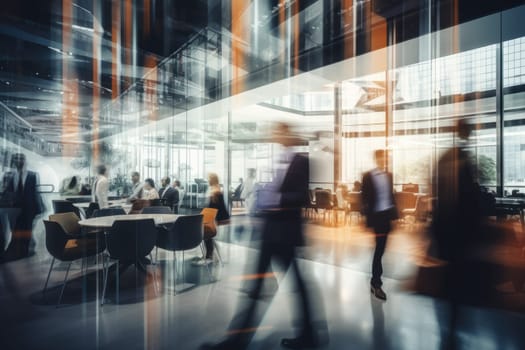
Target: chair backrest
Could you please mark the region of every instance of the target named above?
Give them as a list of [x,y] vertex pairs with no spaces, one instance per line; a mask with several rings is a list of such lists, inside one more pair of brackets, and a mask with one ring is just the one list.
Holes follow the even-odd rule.
[[149,206],[151,207],[146,207],[142,209],[141,213],[144,214],[171,214],[173,213],[170,207],[168,206]]
[[208,227],[204,229],[206,230],[210,230],[215,232],[216,234],[217,230],[216,223],[216,218],[218,211],[218,209],[214,208],[203,208],[200,214],[204,215],[203,216],[203,225]]
[[425,221],[427,217],[429,212],[428,207],[429,196],[425,195],[423,196],[418,196],[416,200],[415,213],[416,220]]
[[100,207],[98,203],[96,202],[91,202],[88,207],[85,211],[87,219],[93,217],[93,215],[95,211],[100,209]]
[[163,206],[161,199],[157,198],[155,199],[150,200],[150,206]]
[[418,193],[419,191],[419,185],[417,184],[407,183],[409,184],[402,184],[402,192],[407,192]]
[[132,204],[131,210],[130,210],[129,214],[140,214],[143,208],[151,206],[151,202],[148,200],[142,200],[138,199],[140,200],[135,200]]
[[92,216],[93,217],[100,217],[118,215],[126,215],[126,213],[124,209],[120,207],[121,208],[104,208],[96,210],[94,212]]
[[414,209],[416,206],[416,201],[417,197],[414,193],[410,192],[395,192],[394,195],[397,207],[400,212],[405,209]]
[[71,202],[67,200],[52,200],[53,209],[55,214],[61,213],[72,212],[76,214],[79,218],[81,216],[79,208],[75,207],[72,202]]
[[349,192],[347,196],[347,200],[350,205],[350,211],[353,212],[360,212],[361,210],[361,193],[359,192]]
[[80,219],[75,213],[69,212],[64,213],[54,214],[49,216],[49,221],[55,222],[59,223],[65,232],[72,235],[81,233],[81,228],[78,222]]
[[317,208],[326,209],[330,209],[332,208],[331,191],[327,190],[317,190],[315,191],[316,199],[316,206]]
[[146,256],[150,253],[154,246],[156,241],[156,235],[157,231],[153,219],[144,219],[140,220],[116,220],[107,235],[107,248],[110,255],[114,258],[125,261],[136,261],[138,258]]
[[157,241],[157,246],[163,249],[174,251],[192,249],[200,245],[203,239],[203,214],[199,214],[195,215],[180,216],[171,227],[170,230],[164,233],[159,233]]
[[54,221],[43,220],[45,228],[46,247],[49,253],[54,257],[60,260],[63,260],[65,246],[68,240],[67,234],[59,223]]

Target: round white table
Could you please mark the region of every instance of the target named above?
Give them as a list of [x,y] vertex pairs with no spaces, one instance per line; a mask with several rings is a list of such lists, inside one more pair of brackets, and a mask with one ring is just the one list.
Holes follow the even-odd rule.
[[80,226],[84,227],[95,228],[111,228],[114,222],[118,220],[134,220],[149,219],[153,219],[156,225],[160,225],[169,224],[174,222],[182,215],[174,214],[133,214],[131,215],[118,215],[108,216],[93,218],[82,220],[78,222]]
[[[127,203],[125,199],[121,199],[123,200],[119,200],[111,201],[109,203],[109,208],[118,207],[118,206],[122,207],[125,211],[128,214],[132,207],[132,203]],[[90,203],[91,202],[81,202],[79,203],[73,203],[74,206],[79,208],[83,210],[85,210],[89,207]]]

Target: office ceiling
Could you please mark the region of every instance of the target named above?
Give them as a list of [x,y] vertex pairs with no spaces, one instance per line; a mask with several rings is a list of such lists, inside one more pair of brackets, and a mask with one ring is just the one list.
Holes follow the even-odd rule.
[[[86,140],[91,140],[93,135],[93,105],[106,105],[135,79],[143,76],[147,59],[158,62],[173,52],[207,24],[208,2],[203,0],[184,2],[174,0],[140,1],[128,2],[136,4],[131,8],[136,24],[129,29],[135,36],[127,38],[126,1],[118,2],[122,8],[120,39],[114,39],[113,14],[117,13],[111,0],[70,0],[69,14],[61,8],[68,1],[48,0],[17,0],[3,3],[0,15],[0,108],[0,116],[5,119],[3,136],[16,144],[32,148],[46,156],[59,151],[64,143],[81,143]],[[118,50],[124,62],[116,79],[113,74],[114,49]],[[99,123],[99,132],[123,126],[110,123]],[[94,38],[100,41],[100,54],[94,55],[93,44]],[[98,56],[99,78],[94,73],[94,59]],[[21,140],[20,135],[31,135],[25,141]],[[120,91],[114,92],[115,85],[120,86]],[[131,69],[126,63],[133,62]],[[135,48],[133,56],[131,48]]]

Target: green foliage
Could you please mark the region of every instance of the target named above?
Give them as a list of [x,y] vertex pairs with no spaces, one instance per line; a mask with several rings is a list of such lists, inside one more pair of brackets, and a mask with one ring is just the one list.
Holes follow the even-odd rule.
[[490,184],[494,184],[496,181],[496,164],[495,160],[489,157],[481,154],[478,158],[477,162],[478,182],[483,185]]

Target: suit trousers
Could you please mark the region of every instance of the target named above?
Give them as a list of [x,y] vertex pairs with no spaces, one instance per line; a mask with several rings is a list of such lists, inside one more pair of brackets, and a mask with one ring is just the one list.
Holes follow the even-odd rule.
[[297,303],[298,314],[300,321],[300,327],[299,336],[313,336],[313,331],[310,300],[308,292],[296,262],[295,255],[295,247],[290,244],[282,244],[263,241],[255,274],[255,284],[249,293],[250,299],[247,306],[239,313],[230,326],[230,331],[233,335],[230,339],[232,344],[236,344],[235,349],[242,349],[246,348],[254,334],[254,331],[248,332],[246,330],[256,330],[259,324],[262,319],[262,315],[258,315],[256,311],[258,300],[260,299],[264,280],[271,271],[271,261],[275,259],[286,272],[291,267],[294,276],[296,289],[298,290],[299,296]]
[[375,248],[372,265],[372,274],[371,285],[377,288],[382,286],[382,282],[381,278],[383,271],[382,262],[382,258],[386,247],[388,235],[391,230],[391,210],[384,211],[373,213],[374,216],[373,221],[373,227],[375,235]]

